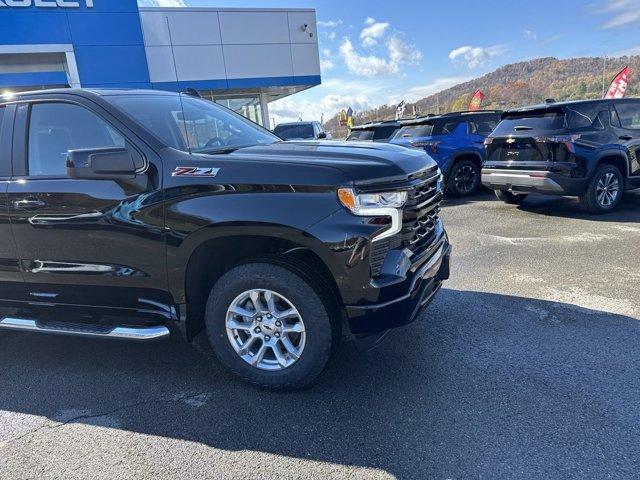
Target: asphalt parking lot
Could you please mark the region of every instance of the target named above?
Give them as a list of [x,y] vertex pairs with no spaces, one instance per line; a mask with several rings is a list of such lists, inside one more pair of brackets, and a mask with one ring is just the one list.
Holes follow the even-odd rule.
[[378,350],[362,354],[345,342],[328,370],[311,389],[293,393],[270,393],[239,383],[219,367],[204,348],[194,349],[177,338],[161,343],[144,345],[0,333],[0,479],[92,478],[428,478],[629,478],[639,476],[640,442],[640,194],[628,194],[617,212],[600,218],[583,214],[574,199],[531,197],[520,207],[503,205],[486,192],[465,201],[447,202],[443,214],[454,248],[452,278],[419,322],[395,331]]

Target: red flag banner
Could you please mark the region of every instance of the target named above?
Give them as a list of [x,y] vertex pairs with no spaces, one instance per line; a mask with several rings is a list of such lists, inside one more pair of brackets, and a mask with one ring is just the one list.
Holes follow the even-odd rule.
[[608,90],[604,96],[605,99],[616,99],[623,98],[625,94],[628,84],[630,73],[630,69],[628,65],[616,75],[610,85]]
[[485,97],[485,95],[479,88],[474,94],[469,104],[468,110],[472,111],[476,111],[480,109],[482,102]]

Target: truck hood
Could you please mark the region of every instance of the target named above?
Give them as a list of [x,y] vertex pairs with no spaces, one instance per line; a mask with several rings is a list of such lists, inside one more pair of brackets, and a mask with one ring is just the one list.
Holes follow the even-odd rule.
[[311,141],[300,142],[296,141],[253,146],[240,149],[229,155],[231,158],[236,157],[258,161],[303,165],[307,164],[318,165],[336,168],[356,182],[389,181],[406,179],[409,175],[426,168],[436,167],[436,163],[424,152],[384,143],[365,142]]

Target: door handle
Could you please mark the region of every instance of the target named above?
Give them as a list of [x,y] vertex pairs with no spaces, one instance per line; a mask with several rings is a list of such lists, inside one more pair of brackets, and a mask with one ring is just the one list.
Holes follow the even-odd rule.
[[46,206],[46,202],[36,199],[24,199],[13,202],[14,208],[22,210],[35,210]]
[[619,136],[619,139],[622,140],[628,141],[633,139],[634,138],[630,135],[623,135]]

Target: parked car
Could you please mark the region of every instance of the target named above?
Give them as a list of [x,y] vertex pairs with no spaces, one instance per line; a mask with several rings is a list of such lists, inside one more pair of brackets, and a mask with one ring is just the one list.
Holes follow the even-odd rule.
[[325,139],[330,138],[330,134],[327,133],[319,122],[315,121],[309,122],[300,122],[284,123],[277,125],[272,132],[283,140],[304,140]]
[[154,91],[64,89],[19,94],[10,101],[0,101],[0,302],[16,310],[0,315],[0,329],[130,340],[152,340],[179,329],[189,341],[203,329],[222,364],[249,381],[268,388],[295,388],[310,383],[324,368],[344,331],[368,347],[378,342],[387,330],[413,321],[449,276],[450,244],[438,214],[441,196],[438,167],[426,154],[382,143],[363,150],[335,142],[283,142],[272,133],[215,103],[184,95]]
[[625,189],[640,188],[640,99],[621,99],[546,103],[505,112],[500,123],[495,130],[486,140],[487,158],[482,171],[482,183],[495,191],[498,198],[508,203],[520,204],[530,192],[554,195],[577,196],[586,212],[603,213],[613,210],[619,202]]
[[480,185],[480,174],[485,152],[483,142],[500,120],[501,111],[491,110],[469,112],[454,112],[436,116],[434,115],[403,121],[402,126],[391,139],[390,143],[416,148],[423,149],[437,162],[443,173],[445,188],[450,195],[460,197],[474,193]]
[[350,132],[346,140],[349,141],[363,141],[384,142],[388,142],[390,139],[401,126],[399,122],[395,121],[384,121],[382,122],[375,122],[351,127]]

